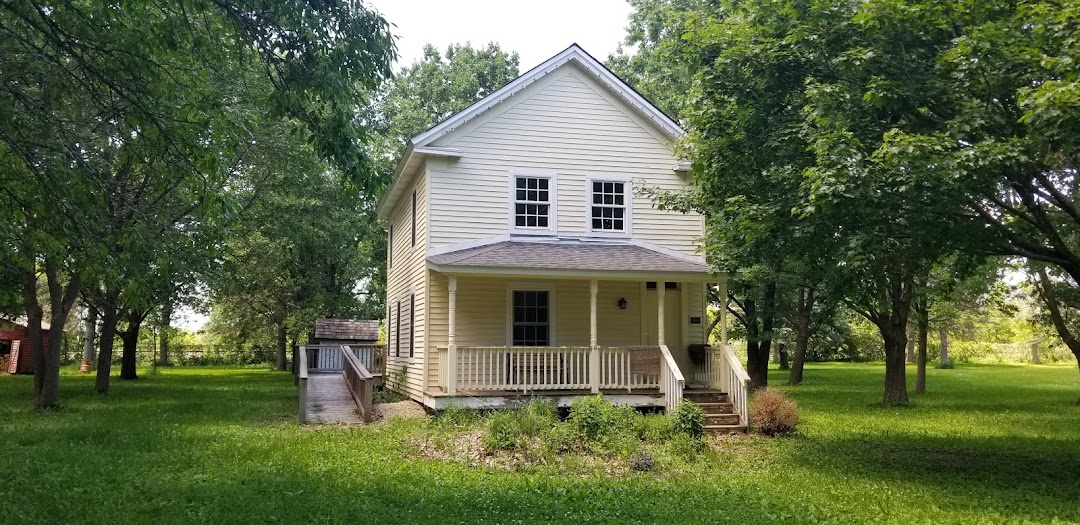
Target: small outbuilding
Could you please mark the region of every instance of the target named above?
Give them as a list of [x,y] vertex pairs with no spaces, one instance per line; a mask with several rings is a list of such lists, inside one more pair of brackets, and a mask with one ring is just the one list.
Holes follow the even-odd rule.
[[[0,318],[0,373],[25,374],[33,373],[33,361],[26,317],[20,317],[15,319]],[[43,343],[47,345],[50,334],[50,325],[42,321]]]
[[366,345],[378,343],[380,321],[374,320],[332,319],[318,319],[315,324],[315,328],[311,343],[321,345]]

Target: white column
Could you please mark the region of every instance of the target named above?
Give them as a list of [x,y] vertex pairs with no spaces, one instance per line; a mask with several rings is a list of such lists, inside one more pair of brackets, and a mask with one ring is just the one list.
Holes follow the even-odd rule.
[[591,389],[592,393],[598,393],[600,389],[600,361],[597,332],[597,307],[598,281],[594,279],[590,281],[590,345],[589,374]]
[[665,336],[665,287],[666,283],[663,281],[657,281],[657,308],[658,316],[657,339],[660,346],[666,345]]
[[722,348],[727,346],[728,342],[728,325],[727,320],[728,298],[728,286],[726,275],[719,285],[720,309],[721,345]]
[[447,393],[456,395],[457,365],[456,328],[456,303],[457,281],[457,277],[452,275],[448,277],[448,329],[447,376]]

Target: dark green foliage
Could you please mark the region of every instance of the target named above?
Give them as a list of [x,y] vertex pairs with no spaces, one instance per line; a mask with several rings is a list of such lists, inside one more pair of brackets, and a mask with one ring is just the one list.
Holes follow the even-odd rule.
[[704,428],[704,413],[700,406],[692,402],[684,400],[678,404],[674,412],[672,420],[672,427],[675,433],[688,436],[693,439],[702,439]]

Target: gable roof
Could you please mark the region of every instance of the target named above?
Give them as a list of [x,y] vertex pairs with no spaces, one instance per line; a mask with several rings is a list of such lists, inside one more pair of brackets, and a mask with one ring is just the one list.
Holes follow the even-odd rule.
[[621,100],[648,120],[669,139],[674,140],[682,135],[683,131],[677,123],[618,77],[598,60],[574,43],[561,52],[525,73],[501,88],[425,131],[411,138],[395,173],[393,182],[378,206],[378,212],[381,217],[386,218],[414,176],[422,160],[428,156],[459,157],[462,151],[451,148],[432,146],[433,142],[483,114],[510,98],[544,76],[571,62],[590,75]]
[[329,319],[318,319],[315,323],[314,339],[375,341],[379,340],[379,321],[373,320]]

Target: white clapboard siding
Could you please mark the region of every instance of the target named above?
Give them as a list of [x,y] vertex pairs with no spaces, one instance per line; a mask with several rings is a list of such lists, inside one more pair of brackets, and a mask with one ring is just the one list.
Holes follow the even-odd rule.
[[[636,113],[575,65],[567,64],[482,116],[441,138],[435,144],[462,150],[461,158],[431,165],[431,241],[433,248],[505,235],[509,227],[509,205],[508,174],[511,169],[548,169],[557,172],[557,228],[560,236],[586,235],[587,178],[608,176],[629,177],[633,182],[675,191],[686,187],[688,175],[671,171],[676,162],[670,144]],[[632,238],[695,256],[702,227],[700,216],[656,210],[647,198],[633,197]]]
[[[426,311],[427,287],[425,278],[426,272],[427,209],[426,178],[422,173],[415,181],[412,188],[417,193],[416,246],[412,246],[412,189],[407,193],[390,214],[390,220],[394,231],[392,260],[387,273],[387,316],[386,379],[394,383],[397,374],[405,367],[407,375],[402,389],[412,399],[421,400],[424,389],[424,346],[427,316]],[[408,358],[409,330],[409,294],[415,295],[414,350],[412,358]],[[397,334],[396,325],[399,321],[396,306],[401,301],[401,357],[397,356]]]

